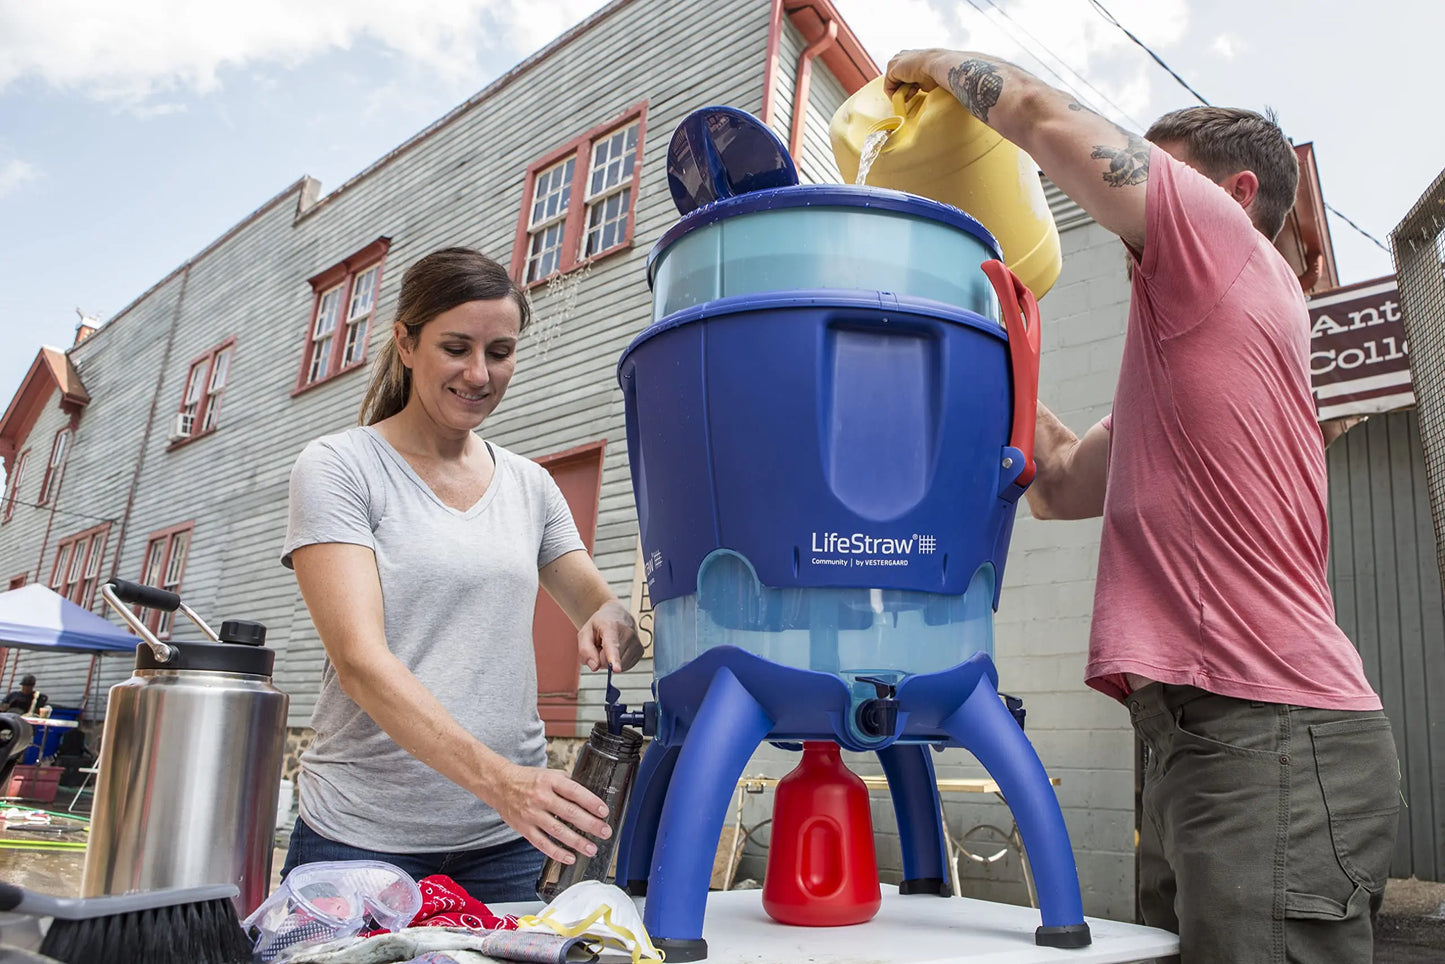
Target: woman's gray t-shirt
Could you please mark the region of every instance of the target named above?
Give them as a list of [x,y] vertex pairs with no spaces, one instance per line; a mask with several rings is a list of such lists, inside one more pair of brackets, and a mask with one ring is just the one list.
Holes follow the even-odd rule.
[[[546,765],[544,730],[538,714],[532,627],[539,569],[567,552],[585,549],[564,498],[545,468],[495,445],[496,472],[486,492],[472,508],[462,512],[444,504],[394,448],[369,426],[312,441],[299,457],[291,473],[288,531],[281,561],[290,568],[292,550],[309,544],[345,542],[374,550],[382,589],[386,638],[390,651],[416,676],[462,726],[490,749],[522,766]],[[357,847],[396,854],[491,847],[519,836],[491,808],[407,753],[344,693],[328,659],[312,720],[316,739],[301,757],[300,814],[322,836]]]

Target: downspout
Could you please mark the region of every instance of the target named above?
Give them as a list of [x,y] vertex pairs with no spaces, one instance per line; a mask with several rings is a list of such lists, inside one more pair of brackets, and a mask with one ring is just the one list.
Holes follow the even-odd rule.
[[79,719],[83,722],[86,718],[86,714],[93,681],[94,681],[97,661],[99,658],[98,654],[92,653],[90,660],[88,674],[83,693]]
[[805,48],[800,55],[797,68],[793,104],[789,150],[796,163],[800,153],[806,118],[806,108],[808,101],[812,60],[835,44],[838,32],[838,20],[829,17],[824,35]]
[[771,125],[772,121],[775,88],[778,74],[779,48],[782,30],[782,20],[784,15],[783,0],[771,0],[769,27],[766,46],[764,69],[764,82],[760,117],[765,125]]
[[171,353],[183,309],[192,262],[188,261],[184,266],[179,290],[160,364],[160,368],[136,462],[128,490],[127,497],[115,543],[115,552],[111,569],[111,578],[118,574],[127,527],[135,498],[139,480],[155,421],[162,390],[169,367]]

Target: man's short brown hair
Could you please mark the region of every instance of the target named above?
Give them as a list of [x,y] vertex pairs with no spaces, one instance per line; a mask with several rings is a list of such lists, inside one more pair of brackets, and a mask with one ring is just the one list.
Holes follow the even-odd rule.
[[1201,107],[1183,108],[1163,115],[1146,131],[1145,138],[1154,143],[1182,142],[1195,168],[1217,182],[1243,170],[1253,171],[1260,182],[1253,212],[1254,225],[1271,241],[1278,235],[1294,202],[1298,178],[1298,160],[1291,144],[1279,126],[1272,110],[1266,116],[1244,108]]

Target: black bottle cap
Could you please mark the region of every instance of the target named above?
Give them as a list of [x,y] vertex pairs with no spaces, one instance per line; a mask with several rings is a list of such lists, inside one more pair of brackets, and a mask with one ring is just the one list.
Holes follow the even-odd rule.
[[151,670],[225,672],[270,677],[274,670],[275,651],[260,645],[240,645],[224,643],[170,640],[168,644],[176,651],[170,661],[162,662],[157,659],[149,646],[142,643],[136,647],[135,670]]
[[261,646],[265,644],[266,628],[262,623],[245,620],[226,620],[222,624],[218,634],[220,642],[253,646]]

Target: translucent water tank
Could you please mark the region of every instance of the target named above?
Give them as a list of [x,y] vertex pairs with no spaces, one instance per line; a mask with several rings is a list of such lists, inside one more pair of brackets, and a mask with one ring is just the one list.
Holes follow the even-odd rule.
[[962,595],[879,588],[776,588],[762,585],[745,556],[723,548],[710,554],[699,571],[697,592],[659,602],[654,608],[655,673],[662,678],[712,647],[733,646],[784,666],[837,674],[851,681],[863,676],[892,678],[947,669],[980,652],[993,656],[994,571],[991,563],[980,566]]
[[[654,322],[689,307],[729,297],[786,290],[857,289],[903,294],[974,312],[999,324],[999,304],[987,279],[972,267],[994,255],[986,238],[960,230],[956,224],[919,215],[947,213],[942,205],[875,189],[831,186],[760,193],[746,198],[753,208],[737,215],[724,206],[716,211],[727,216],[710,221],[707,209],[683,223],[688,229],[674,238],[666,235],[650,268],[654,295]],[[956,222],[965,217],[953,211]]]

